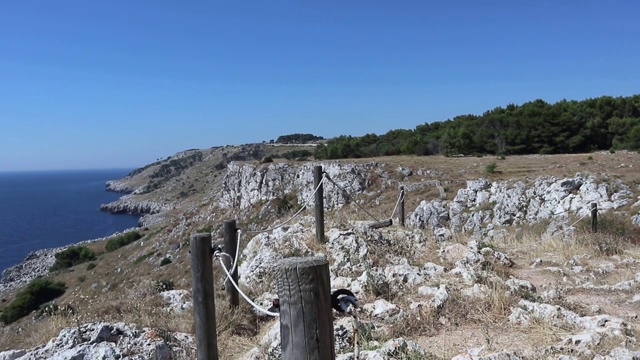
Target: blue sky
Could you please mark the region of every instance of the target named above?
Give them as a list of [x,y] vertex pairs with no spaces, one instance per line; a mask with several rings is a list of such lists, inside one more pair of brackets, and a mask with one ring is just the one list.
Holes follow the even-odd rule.
[[563,99],[581,99],[603,95],[626,96],[640,92],[640,28],[637,21],[640,3],[632,0],[496,1],[212,1],[114,0],[106,1],[0,1],[0,171],[138,167],[185,149],[267,141],[283,134],[302,132],[329,137],[345,134],[381,133],[469,113],[479,114],[494,107],[541,98],[553,102]]

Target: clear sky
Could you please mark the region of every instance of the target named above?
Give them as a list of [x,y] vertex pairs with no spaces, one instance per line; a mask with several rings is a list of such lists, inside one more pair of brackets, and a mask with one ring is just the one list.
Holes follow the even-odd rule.
[[478,114],[495,107],[541,98],[552,103],[564,98],[577,100],[604,95],[625,96],[640,93],[640,0],[439,1],[311,0],[270,1],[66,0],[0,0],[0,171],[27,170],[138,167],[185,149],[266,141],[284,134],[300,132],[324,136],[376,134],[469,113]]

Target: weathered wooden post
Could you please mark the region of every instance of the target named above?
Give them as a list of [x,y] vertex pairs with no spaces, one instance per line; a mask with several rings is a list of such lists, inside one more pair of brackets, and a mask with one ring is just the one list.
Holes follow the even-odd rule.
[[333,323],[329,269],[327,260],[322,257],[308,257],[304,258],[295,257],[283,259],[279,266],[277,284],[280,308],[280,320],[282,359],[287,360],[335,360]]
[[405,225],[405,202],[404,198],[405,194],[405,191],[403,186],[401,186],[400,189],[400,195],[399,214],[399,218],[400,226],[404,227]]
[[191,234],[190,241],[191,264],[192,280],[192,298],[195,321],[195,328],[197,355],[197,360],[218,360],[218,355],[213,281],[212,252],[212,242],[210,233]]
[[[231,273],[231,277],[236,284],[238,284],[238,270],[237,263],[235,268],[231,272],[231,268],[233,265],[233,261],[236,257],[238,241],[237,236],[236,220],[227,220],[223,222],[224,249],[231,259],[225,259],[225,264],[228,264],[227,268]],[[230,304],[233,308],[239,306],[239,295],[237,289],[233,286],[229,280],[225,284],[226,291],[229,297]]]
[[597,203],[591,203],[591,228],[593,233],[597,233]]
[[322,166],[314,166],[314,190],[317,189],[315,196],[315,209],[316,231],[316,237],[319,242],[325,242],[324,229],[324,201],[322,178]]

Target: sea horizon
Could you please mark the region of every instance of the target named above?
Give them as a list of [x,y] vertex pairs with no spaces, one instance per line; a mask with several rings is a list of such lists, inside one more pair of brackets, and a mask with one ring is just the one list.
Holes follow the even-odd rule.
[[137,227],[139,216],[121,214],[117,215],[99,211],[100,204],[113,202],[124,194],[107,191],[106,182],[124,177],[134,169],[122,168],[119,169],[76,169],[30,170],[0,171],[0,273],[6,269],[21,263],[28,254],[37,250],[64,246],[88,240],[102,238],[133,227]]
[[125,175],[136,169],[136,167],[116,167],[112,168],[108,167],[106,168],[92,168],[70,169],[38,169],[16,170],[0,170],[0,174],[36,173],[61,172],[84,172],[107,171],[126,171]]

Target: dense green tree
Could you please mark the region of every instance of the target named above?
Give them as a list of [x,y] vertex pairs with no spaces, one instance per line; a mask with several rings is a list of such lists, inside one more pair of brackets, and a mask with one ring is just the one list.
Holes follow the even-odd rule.
[[571,153],[614,149],[638,149],[640,114],[640,94],[628,97],[615,97],[607,96],[579,101],[562,100],[552,104],[539,99],[519,105],[510,104],[487,111],[481,115],[461,115],[445,121],[421,124],[412,129],[394,129],[382,135],[368,134],[362,137],[342,136],[330,140],[316,149],[315,156],[320,159],[379,156],[405,154],[427,155],[440,154],[449,155],[498,154],[536,154]]

